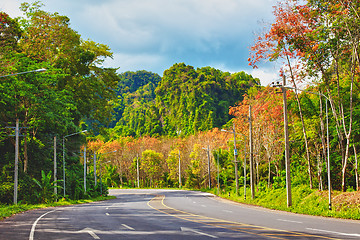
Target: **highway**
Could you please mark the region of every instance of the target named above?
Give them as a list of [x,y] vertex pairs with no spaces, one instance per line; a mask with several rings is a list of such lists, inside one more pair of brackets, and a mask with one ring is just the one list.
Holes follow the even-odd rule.
[[0,240],[23,240],[78,239],[82,240],[103,239],[219,239],[360,239],[360,221],[343,220],[294,214],[271,210],[235,203],[221,199],[210,194],[192,191],[167,190],[113,189],[109,194],[116,195],[116,199],[100,202],[70,206],[35,210],[16,215],[0,222]]

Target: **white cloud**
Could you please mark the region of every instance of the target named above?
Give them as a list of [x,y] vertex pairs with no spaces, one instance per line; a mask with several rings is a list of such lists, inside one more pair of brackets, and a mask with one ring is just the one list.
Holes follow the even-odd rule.
[[153,71],[154,66],[158,69],[162,67],[164,67],[164,60],[161,56],[157,55],[142,54],[134,55],[136,54],[131,54],[115,53],[113,57],[113,59],[106,59],[104,63],[105,68],[106,67],[111,67],[115,68],[120,67],[119,72],[131,71],[144,70]]
[[[254,73],[266,79],[271,78],[271,70],[255,71],[249,69],[247,61],[249,51],[248,47],[252,44],[254,37],[253,33],[262,27],[257,23],[262,20],[269,22],[272,18],[272,6],[278,0],[142,0],[45,0],[45,10],[51,12],[57,12],[70,18],[71,27],[80,33],[84,39],[90,39],[109,46],[114,53],[114,60],[106,60],[107,66],[120,67],[120,71],[144,69],[162,74],[164,70],[178,62],[184,62],[195,67],[209,66],[214,67],[220,66],[224,69],[245,69]],[[20,14],[18,8],[23,0],[0,0],[0,7],[14,17]]]
[[279,79],[279,72],[274,69],[268,68],[260,68],[258,69],[252,69],[250,72],[251,75],[256,78],[259,78],[261,82],[261,85],[266,86],[270,84],[272,82]]

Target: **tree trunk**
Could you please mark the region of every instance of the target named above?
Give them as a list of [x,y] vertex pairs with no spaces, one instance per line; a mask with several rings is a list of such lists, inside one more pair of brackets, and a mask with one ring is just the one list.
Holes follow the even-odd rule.
[[347,163],[349,156],[350,141],[352,129],[353,117],[353,89],[355,73],[355,67],[353,70],[350,87],[350,98],[349,109],[350,107],[349,124],[348,129],[346,129],[345,116],[343,109],[343,107],[341,112],[342,116],[342,119],[344,130],[345,135],[346,139],[346,147],[344,163],[342,170],[342,190],[345,191],[346,191],[346,173]]
[[359,191],[360,190],[359,187],[359,181],[358,168],[358,164],[357,153],[355,145],[353,145],[353,147],[355,158],[355,167],[354,165],[355,173],[356,187],[356,191]]
[[319,185],[319,190],[322,191],[323,191],[323,187],[322,172],[322,166],[323,162],[321,157],[321,153],[319,152],[321,152],[317,143],[315,143],[316,152],[317,156],[317,169]]
[[28,111],[26,111],[25,116],[25,118],[23,124],[25,130],[24,143],[24,171],[26,174],[28,167],[28,149],[27,128],[28,115]]
[[268,161],[268,188],[270,188],[271,180],[271,160],[269,156]]

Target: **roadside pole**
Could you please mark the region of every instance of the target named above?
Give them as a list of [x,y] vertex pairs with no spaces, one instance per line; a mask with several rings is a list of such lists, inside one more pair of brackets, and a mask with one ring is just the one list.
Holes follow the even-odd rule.
[[57,166],[56,151],[57,151],[56,146],[56,136],[54,136],[54,187],[55,185],[54,189],[54,193],[56,197],[56,201],[57,199]]
[[292,206],[291,184],[290,167],[289,145],[289,138],[288,125],[287,106],[287,93],[286,95],[287,90],[285,86],[286,86],[286,79],[284,75],[283,78],[283,83],[282,87],[283,95],[283,104],[284,124],[285,146],[285,158],[286,178],[286,182],[287,202],[287,206],[290,207]]
[[183,187],[182,186],[181,171],[181,161],[180,148],[179,150],[179,154],[178,152],[179,159],[179,163],[178,161],[179,167],[178,166],[179,173],[179,188]]
[[15,206],[17,204],[18,194],[18,167],[19,149],[19,119],[16,120],[15,135],[15,162],[14,179],[14,202]]

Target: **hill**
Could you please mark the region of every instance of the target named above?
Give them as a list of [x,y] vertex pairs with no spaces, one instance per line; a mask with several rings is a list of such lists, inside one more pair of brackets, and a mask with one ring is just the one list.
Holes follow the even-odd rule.
[[118,99],[114,102],[114,121],[111,127],[113,127],[110,131],[112,136],[130,136],[137,137],[146,135],[151,136],[170,135],[168,136],[185,135],[190,135],[200,131],[210,130],[215,127],[220,128],[230,120],[229,107],[242,100],[243,96],[250,87],[259,85],[259,79],[256,79],[244,72],[235,73],[223,72],[217,69],[209,67],[194,69],[195,68],[182,63],[175,64],[170,68],[164,71],[164,75],[162,78],[157,74],[145,71],[127,72],[121,74],[117,92]]

